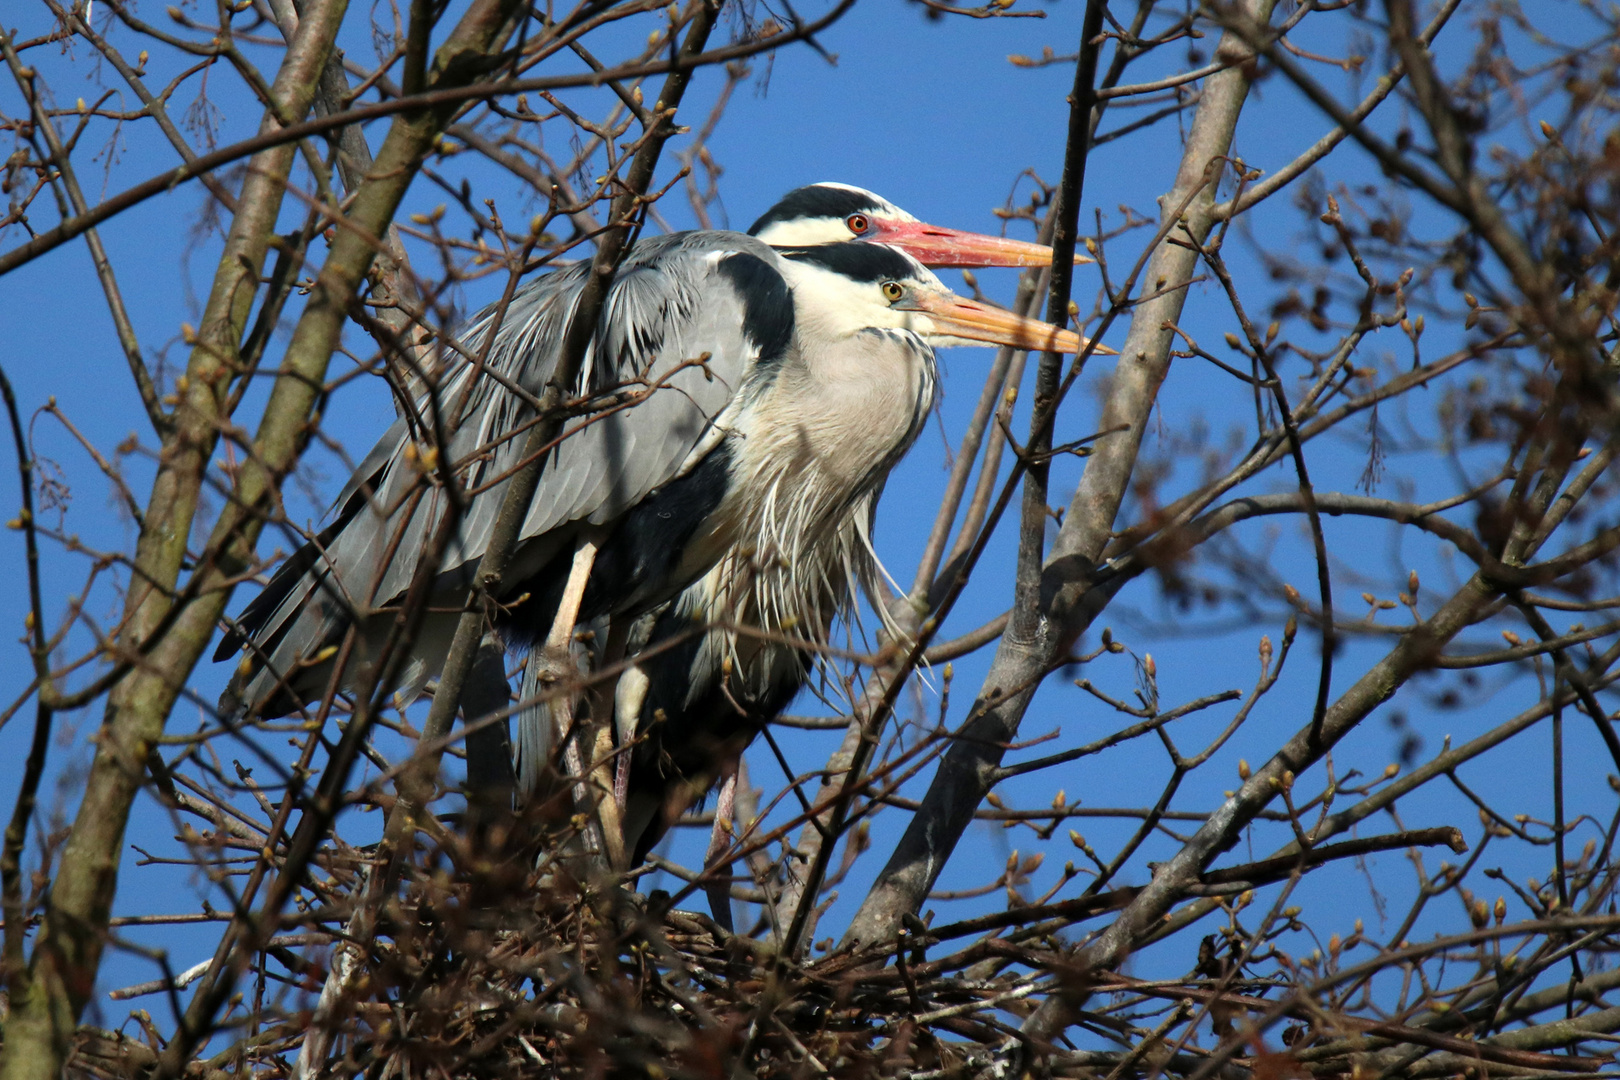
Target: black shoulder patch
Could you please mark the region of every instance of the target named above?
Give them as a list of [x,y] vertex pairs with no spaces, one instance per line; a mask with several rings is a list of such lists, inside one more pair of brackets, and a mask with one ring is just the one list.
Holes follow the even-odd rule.
[[[583,624],[603,615],[632,618],[670,599],[670,592],[684,589],[689,582],[672,580],[691,539],[720,505],[730,483],[731,445],[724,440],[687,474],[656,489],[622,515],[598,551],[581,604],[579,622]],[[563,595],[573,559],[566,549],[505,591],[506,602],[527,594],[528,599],[509,608],[499,622],[510,646],[522,646],[545,639]]]
[[759,350],[759,361],[766,363],[778,360],[785,355],[790,345],[794,329],[794,311],[791,291],[779,272],[761,258],[751,253],[741,252],[724,257],[717,268],[739,295],[744,305],[744,331]]
[[749,228],[748,233],[755,236],[768,227],[779,222],[811,218],[833,218],[842,219],[856,213],[883,213],[887,208],[867,193],[824,184],[815,184],[798,188],[785,195]]
[[809,247],[792,247],[779,249],[783,256],[798,262],[815,264],[855,281],[874,283],[889,280],[904,280],[918,275],[920,264],[900,251],[883,244],[860,241],[850,241]]
[[[729,487],[732,448],[729,440],[723,440],[687,473],[650,493],[622,516],[599,551],[582,602],[581,619],[618,612],[634,597],[670,583],[692,538],[719,506]],[[558,560],[557,600],[539,606],[549,620],[561,595],[560,588],[568,570],[566,560]],[[669,597],[667,592],[646,599],[648,605],[660,603]],[[686,582],[673,582],[677,589],[685,587]]]

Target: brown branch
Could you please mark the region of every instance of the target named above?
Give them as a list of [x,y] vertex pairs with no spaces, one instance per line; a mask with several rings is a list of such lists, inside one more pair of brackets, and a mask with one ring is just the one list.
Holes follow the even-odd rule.
[[[0,978],[13,999],[25,996],[29,989],[24,949],[26,926],[23,895],[21,861],[49,746],[53,712],[42,692],[37,699],[33,736],[0,856],[0,910],[5,922],[3,951],[0,955]],[[29,601],[29,650],[35,671],[36,686],[42,689],[49,684],[49,655],[44,633],[38,540],[35,526],[33,491],[34,460],[27,447],[14,390],[4,370],[0,368],[0,388],[11,430],[21,488],[21,504],[18,522],[24,531]]]
[[[1545,1038],[1560,1025],[1543,1025],[1544,1031],[1534,1029],[1481,1040],[1465,1039],[1393,1022],[1368,1020],[1340,1012],[1324,1017],[1320,1009],[1304,1004],[1294,1004],[1282,1014],[1310,1022],[1326,1021],[1330,1025],[1407,1044],[1451,1052],[1467,1060],[1479,1060],[1555,1073],[1587,1073],[1601,1071],[1609,1063],[1604,1059],[1545,1054],[1519,1048],[1539,1036]],[[1164,987],[1117,975],[1093,989],[1105,992],[1135,992],[1151,997],[1225,1004],[1263,1013],[1276,1009],[1276,1002],[1267,999],[1188,986]],[[1562,1045],[1562,1041],[1551,1041],[1540,1045]],[[1580,1025],[1579,1019],[1564,1024]],[[1582,1031],[1602,1028],[1582,1027]]]
[[1249,318],[1242,304],[1235,284],[1219,252],[1225,228],[1217,231],[1217,240],[1203,247],[1202,254],[1222,285],[1228,300],[1248,341],[1251,353],[1265,369],[1268,387],[1276,404],[1297,479],[1297,488],[1311,532],[1321,608],[1320,628],[1322,636],[1318,688],[1313,711],[1313,725],[1319,725],[1328,705],[1337,637],[1334,622],[1332,584],[1320,508],[1307,466],[1299,428],[1285,389],[1277,373],[1269,342]]
[[[1356,858],[1377,852],[1417,847],[1448,846],[1454,851],[1467,851],[1461,832],[1454,827],[1446,826],[1363,838],[1311,848],[1303,854],[1294,853],[1207,872],[1200,877],[1196,885],[1221,895],[1230,895],[1267,885],[1345,858]],[[1043,905],[1013,908],[931,928],[919,935],[923,943],[930,944],[1016,927],[1044,924],[1043,932],[1054,933],[1090,917],[1121,908],[1141,894],[1148,886],[1126,886],[1104,893]],[[839,968],[855,965],[861,957],[840,958]],[[933,969],[918,974],[931,974]]]
[[930,665],[945,663],[969,654],[998,639],[1005,630],[1010,617],[1009,613],[1004,613],[972,631],[949,640],[931,645],[923,655],[924,662]]

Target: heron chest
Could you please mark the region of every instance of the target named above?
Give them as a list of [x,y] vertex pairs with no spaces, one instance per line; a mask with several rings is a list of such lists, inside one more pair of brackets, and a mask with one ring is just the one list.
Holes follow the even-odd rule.
[[840,502],[855,498],[874,484],[912,443],[933,400],[932,353],[909,335],[869,332],[856,335],[839,347],[822,349],[785,368],[762,398],[751,419],[742,456],[761,474],[788,472],[838,491]]

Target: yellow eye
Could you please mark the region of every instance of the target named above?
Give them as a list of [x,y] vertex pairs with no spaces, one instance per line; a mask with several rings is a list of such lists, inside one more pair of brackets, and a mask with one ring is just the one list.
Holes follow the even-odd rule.
[[886,281],[880,286],[883,296],[891,303],[899,301],[904,293],[904,288],[900,283],[893,281]]
[[849,216],[846,220],[846,225],[854,235],[859,236],[867,232],[871,224],[869,219],[866,215],[857,213]]

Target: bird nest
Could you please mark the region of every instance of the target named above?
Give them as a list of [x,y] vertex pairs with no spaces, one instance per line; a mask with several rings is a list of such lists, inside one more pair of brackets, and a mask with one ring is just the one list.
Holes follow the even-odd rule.
[[[294,1076],[301,1047],[319,1031],[330,1041],[325,1075],[385,1077],[727,1076],[741,1060],[759,1077],[822,1075],[953,1075],[974,1063],[973,1044],[1004,1041],[1005,1026],[970,1014],[1032,1002],[1028,973],[972,978],[893,961],[883,951],[784,963],[768,943],[729,933],[704,914],[665,908],[666,894],[639,897],[620,889],[593,892],[571,884],[538,890],[526,910],[476,911],[451,902],[404,904],[381,923],[363,967],[350,973],[338,1004],[323,1013],[315,998],[333,972],[313,961],[300,978],[304,1006],[264,1023],[261,1031],[189,1069],[193,1076]],[[143,1024],[142,1036],[84,1028],[69,1071],[81,1075],[122,1078],[151,1074],[166,1048],[154,1025]]]
[[[1335,936],[1328,957],[1292,959],[1276,945],[1300,911],[1285,907],[1264,914],[1259,932],[1243,929],[1250,891],[1219,900],[1228,926],[1202,938],[1166,923],[1162,948],[1187,952],[1184,978],[1150,981],[1083,967],[1085,933],[1127,903],[1134,888],[1052,903],[1022,904],[943,926],[910,918],[886,945],[788,958],[769,937],[733,933],[659,890],[642,897],[611,876],[570,875],[566,856],[535,871],[536,847],[483,858],[446,834],[392,891],[372,890],[367,860],[331,850],[298,918],[303,934],[267,941],[235,984],[241,992],[185,1074],[194,1077],[365,1077],[369,1080],[588,1077],[906,1077],[925,1080],[1025,1074],[1085,1077],[1243,1078],[1590,1074],[1608,1068],[1607,1024],[1566,1018],[1571,1002],[1601,1002],[1620,974],[1599,967],[1581,983],[1537,988],[1533,969],[1502,966],[1493,979],[1469,979],[1421,1012],[1392,1016],[1367,997],[1334,996],[1328,974],[1354,973],[1353,950],[1374,950],[1366,968],[1436,978],[1478,959],[1479,941],[1464,937],[1397,949]],[[108,1080],[163,1075],[169,1043],[146,1013],[119,1033],[82,1028],[67,1073]],[[1476,937],[1521,937],[1529,949],[1567,938],[1574,928],[1555,919],[1491,928],[1476,920]],[[1262,861],[1242,869],[1250,879],[1270,871]]]

